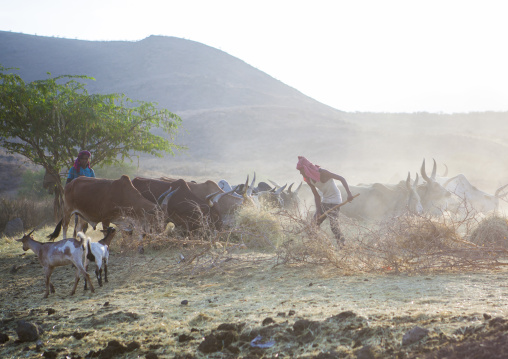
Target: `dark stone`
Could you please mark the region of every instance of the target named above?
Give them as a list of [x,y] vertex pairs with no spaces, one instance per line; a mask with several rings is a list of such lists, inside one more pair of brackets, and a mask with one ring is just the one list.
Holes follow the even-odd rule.
[[146,354],[145,358],[148,359],[158,359],[158,358],[157,354],[153,353],[154,352],[150,352]]
[[51,315],[56,313],[56,310],[52,308],[47,308],[47,311],[48,315]]
[[353,312],[351,311],[344,311],[346,312],[342,312],[337,315],[331,317],[330,319],[340,321],[346,319],[354,318],[358,316]]
[[181,305],[188,305],[189,301],[187,300],[183,300],[181,303]]
[[8,335],[4,333],[0,333],[0,344],[2,344],[7,343],[5,342],[9,341],[9,339]]
[[275,323],[275,321],[270,317],[266,318],[265,318],[262,323],[263,327],[264,326]]
[[294,316],[296,314],[294,310],[290,310],[288,313],[288,316]]
[[304,319],[295,322],[293,326],[294,333],[297,335],[303,334],[303,332],[307,329],[316,330],[319,326],[319,322],[312,321]]
[[181,334],[180,336],[179,334],[178,340],[180,343],[185,342],[186,342],[190,341],[194,339],[193,337],[186,334]]
[[86,333],[82,333],[75,331],[72,335],[75,339],[80,340],[86,335]]
[[141,347],[140,343],[139,343],[135,341],[132,342],[127,345],[127,352],[131,352],[135,350],[140,348]]
[[37,340],[42,333],[43,331],[38,325],[24,321],[25,320],[20,320],[17,324],[16,332],[18,336],[20,342],[32,342]]
[[493,317],[492,316],[486,313],[483,314],[484,319],[489,320]]
[[238,328],[236,324],[230,323],[223,323],[218,326],[217,330],[230,331],[238,331]]
[[49,359],[55,359],[57,358],[57,354],[59,354],[55,351],[46,351],[43,353],[43,357]]
[[206,335],[203,341],[199,344],[198,349],[200,351],[203,353],[207,354],[212,353],[219,351],[223,349],[223,345],[222,341],[218,340],[213,334],[211,334],[207,336]]
[[402,339],[402,344],[403,346],[412,344],[422,339],[429,334],[429,330],[425,329],[422,328],[418,326],[405,333]]

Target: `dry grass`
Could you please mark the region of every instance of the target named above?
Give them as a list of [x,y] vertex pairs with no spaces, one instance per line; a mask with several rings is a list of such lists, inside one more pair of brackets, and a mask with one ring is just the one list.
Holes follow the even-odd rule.
[[[346,246],[339,250],[326,223],[317,228],[305,215],[284,212],[247,210],[239,212],[235,228],[215,232],[209,228],[190,234],[165,228],[163,218],[158,218],[156,230],[147,234],[142,242],[131,236],[117,237],[113,240],[108,283],[93,294],[80,292],[73,297],[69,296],[73,278],[72,267],[56,269],[53,279],[57,293],[43,300],[43,272],[32,252],[23,253],[20,244],[11,238],[0,240],[0,269],[5,275],[0,279],[1,317],[4,330],[11,338],[0,350],[4,358],[33,358],[58,352],[58,357],[84,357],[105,349],[112,339],[125,346],[136,341],[140,348],[117,356],[123,358],[143,357],[150,353],[162,358],[300,357],[305,358],[334,357],[355,358],[363,352],[368,357],[415,357],[470,340],[474,332],[476,340],[503,333],[487,319],[508,316],[508,305],[504,299],[508,293],[502,284],[508,277],[508,273],[493,252],[466,240],[468,233],[464,228],[476,228],[462,219],[403,216],[384,223],[366,225],[341,217],[342,228],[346,236]],[[45,328],[40,349],[33,343],[16,343],[15,324],[21,319],[39,323]],[[402,345],[403,335],[417,326],[430,330],[426,338],[414,345]],[[231,344],[208,352],[204,349],[205,337],[218,339]],[[258,335],[275,343],[267,349],[254,348],[249,344]],[[43,240],[52,229],[47,227],[35,233],[36,239]],[[94,241],[101,237],[99,233],[90,231]]]
[[25,230],[26,230],[41,226],[47,223],[53,223],[53,204],[52,200],[35,201],[31,199],[27,199],[23,198],[19,199],[0,198],[0,230],[3,230],[8,222],[16,218],[20,218],[23,222]]

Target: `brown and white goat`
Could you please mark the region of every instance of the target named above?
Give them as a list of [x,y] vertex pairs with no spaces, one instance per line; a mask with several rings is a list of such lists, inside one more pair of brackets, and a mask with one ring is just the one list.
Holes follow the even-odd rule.
[[77,238],[70,238],[52,243],[44,243],[35,241],[32,235],[33,231],[16,240],[23,243],[23,250],[26,251],[30,249],[37,255],[40,263],[44,267],[46,289],[44,298],[47,298],[50,290],[55,293],[54,285],[51,283],[50,278],[55,267],[72,264],[77,268],[75,278],[74,286],[72,290],[71,295],[75,293],[81,275],[84,275],[86,281],[90,283],[91,292],[95,291],[89,275],[85,270],[83,264],[84,257],[86,257],[88,244],[88,240],[82,231],[77,234]]
[[[104,238],[97,242],[88,242],[88,248],[87,255],[85,261],[85,269],[88,270],[88,262],[96,262],[96,268],[95,272],[99,284],[102,288],[102,268],[104,266],[105,282],[108,282],[107,271],[108,262],[109,258],[109,249],[112,240],[116,234],[116,229],[112,227],[109,227],[100,231],[104,234]],[[87,290],[87,282],[85,281],[84,289]]]

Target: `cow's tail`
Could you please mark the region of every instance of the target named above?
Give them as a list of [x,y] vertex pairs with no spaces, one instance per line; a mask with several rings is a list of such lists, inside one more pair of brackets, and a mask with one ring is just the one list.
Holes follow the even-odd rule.
[[47,236],[48,239],[49,237],[49,240],[54,241],[59,235],[60,234],[63,220],[63,218],[62,218],[55,228],[54,232]]

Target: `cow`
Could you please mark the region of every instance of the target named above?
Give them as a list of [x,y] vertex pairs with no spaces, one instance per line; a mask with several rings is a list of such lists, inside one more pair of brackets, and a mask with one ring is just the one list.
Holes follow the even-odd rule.
[[[233,214],[236,209],[247,203],[253,203],[252,198],[249,194],[249,188],[252,186],[246,186],[247,189],[242,196],[236,196],[232,193],[225,192],[214,181],[208,180],[203,183],[186,182],[192,194],[202,201],[206,203],[217,212],[223,224],[229,225],[233,224]],[[156,203],[160,196],[170,189],[175,181],[151,179],[147,178],[137,177],[133,181],[133,185],[137,188],[142,195],[154,203]]]
[[[440,177],[435,175],[436,163],[434,159],[434,165],[431,177],[445,189],[459,205],[457,206],[457,210],[472,210],[478,213],[486,213],[496,211],[499,209],[499,199],[502,198],[502,193],[504,189],[508,187],[508,184],[498,188],[493,195],[480,190],[471,184],[465,175],[461,174],[451,177],[447,177],[444,175]],[[424,170],[424,163],[422,167]]]
[[[82,218],[95,229],[98,223],[102,223],[104,229],[113,223],[122,229],[131,231],[132,220],[138,224],[141,219],[145,224],[147,215],[150,222],[159,207],[145,198],[140,193],[133,185],[130,179],[127,175],[123,175],[118,179],[114,180],[85,177],[80,177],[67,184],[64,190],[64,212],[63,217],[55,229],[55,231],[47,237],[53,240],[58,237],[60,230],[63,224],[63,239],[67,238],[67,231],[70,219],[74,214],[78,214]],[[76,228],[77,232],[82,228]],[[81,220],[78,226],[81,226]]]
[[300,202],[300,199],[298,195],[303,183],[301,181],[297,188],[292,192],[293,183],[284,191],[285,186],[282,187],[273,181],[269,180],[277,191],[282,190],[280,195],[282,202],[283,208],[287,210],[291,210],[297,208]]
[[434,162],[433,169],[430,177],[427,175],[425,167],[425,160],[424,158],[420,170],[421,175],[425,182],[425,183],[419,186],[417,190],[420,196],[422,205],[425,212],[434,215],[439,215],[446,211],[456,211],[460,203],[456,197],[455,197],[441,184],[436,175],[437,170],[435,159]]
[[[362,220],[378,222],[398,216],[408,211],[412,213],[420,214],[424,211],[417,191],[419,178],[417,173],[414,183],[411,185],[411,177],[409,173],[407,179],[397,184],[384,184],[378,183],[353,186],[349,186],[351,192],[355,194],[361,194],[358,198],[341,208],[341,212],[348,217]],[[343,199],[347,197],[345,189],[341,186],[339,186]]]
[[211,228],[220,229],[222,226],[222,221],[218,210],[194,194],[185,180],[180,179],[175,181],[168,183],[169,187],[166,191],[159,196],[158,200],[161,205],[162,209],[177,228],[183,228],[188,232],[204,228]]

